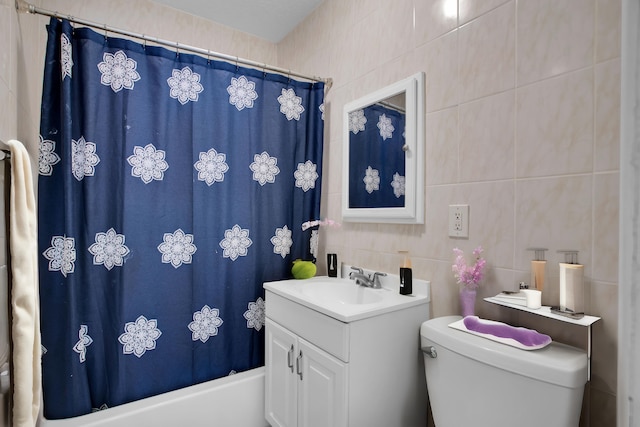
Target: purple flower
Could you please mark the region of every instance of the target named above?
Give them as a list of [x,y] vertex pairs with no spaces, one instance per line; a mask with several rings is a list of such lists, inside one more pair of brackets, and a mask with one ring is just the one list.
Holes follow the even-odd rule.
[[457,248],[452,249],[455,255],[455,261],[452,267],[452,270],[457,283],[462,285],[469,289],[476,289],[483,277],[484,269],[486,264],[486,260],[480,256],[483,250],[479,245],[473,252],[476,260],[473,266],[467,266],[463,251]]

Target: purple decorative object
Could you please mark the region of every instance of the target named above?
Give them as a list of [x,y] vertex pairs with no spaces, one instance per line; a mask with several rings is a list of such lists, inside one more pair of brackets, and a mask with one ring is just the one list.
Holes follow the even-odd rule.
[[550,343],[551,339],[548,335],[542,334],[534,330],[521,327],[516,327],[501,323],[484,323],[476,316],[468,316],[463,319],[463,323],[468,330],[484,334],[492,335],[501,338],[509,338],[514,340],[525,346],[540,346]]
[[463,251],[455,247],[453,251],[456,256],[455,262],[452,267],[457,283],[463,285],[466,289],[476,290],[483,277],[483,272],[486,264],[486,260],[480,256],[483,250],[480,246],[473,251],[473,255],[476,257],[476,261],[473,266],[467,266]]
[[467,287],[463,287],[460,291],[460,303],[462,315],[464,317],[468,316],[472,316],[476,313],[474,312],[475,307],[476,295],[477,293],[475,289],[468,289]]

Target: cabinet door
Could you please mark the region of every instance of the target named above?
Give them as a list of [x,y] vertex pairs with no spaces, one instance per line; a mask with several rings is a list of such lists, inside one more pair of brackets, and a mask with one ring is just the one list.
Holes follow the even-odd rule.
[[295,372],[295,358],[297,354],[297,336],[267,318],[265,325],[266,340],[265,345],[265,417],[271,426],[278,427],[297,427],[297,376]]
[[298,347],[296,372],[298,376],[298,427],[347,427],[347,365],[341,361],[309,343],[299,338]]

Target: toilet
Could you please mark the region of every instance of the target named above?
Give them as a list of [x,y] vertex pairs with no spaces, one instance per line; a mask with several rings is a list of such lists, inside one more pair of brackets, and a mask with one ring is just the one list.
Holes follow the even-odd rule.
[[435,427],[461,427],[466,426],[489,427],[578,427],[584,389],[587,379],[587,352],[570,346],[554,342],[539,350],[523,350],[449,327],[451,323],[460,320],[460,315],[430,319],[421,325],[421,346],[424,357],[426,381]]

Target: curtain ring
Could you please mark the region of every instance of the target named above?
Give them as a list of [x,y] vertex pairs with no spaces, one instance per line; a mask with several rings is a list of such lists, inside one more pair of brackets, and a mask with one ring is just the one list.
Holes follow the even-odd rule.
[[288,82],[289,83],[291,83],[291,78],[290,73],[291,75],[291,70],[289,69],[287,74]]
[[107,31],[107,26],[108,25],[104,24],[104,36],[105,44],[108,40]]
[[266,71],[267,64],[265,62],[263,65],[263,70],[262,68],[263,73],[263,77],[266,77],[267,74]]
[[147,40],[145,35],[143,32],[142,36],[143,42],[143,50],[146,50],[147,44]]
[[238,61],[239,60],[238,56],[236,56],[236,60],[235,62],[236,68],[236,72],[240,71],[239,70]]
[[179,42],[176,42],[176,58],[180,57],[179,56]]
[[209,50],[207,50],[207,63],[210,64],[211,62],[211,57],[210,59],[211,54],[211,51]]

